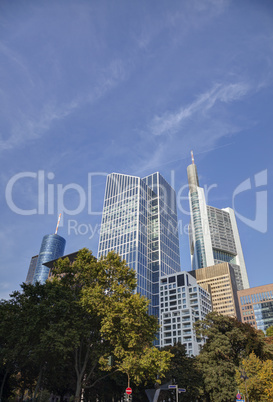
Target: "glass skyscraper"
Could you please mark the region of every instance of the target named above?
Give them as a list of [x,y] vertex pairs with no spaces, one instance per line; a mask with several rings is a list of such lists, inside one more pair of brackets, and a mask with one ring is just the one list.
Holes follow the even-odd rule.
[[52,234],[48,235],[45,235],[43,238],[39,254],[35,271],[33,281],[33,283],[37,282],[43,283],[47,280],[49,272],[49,268],[43,264],[45,263],[63,256],[66,242],[64,238],[56,234]]
[[238,290],[249,288],[249,283],[240,239],[234,211],[230,208],[220,209],[207,205],[203,188],[199,187],[199,183],[196,165],[192,156],[192,164],[187,167],[189,190],[189,198],[191,215],[190,230],[190,244],[192,268],[193,270],[210,266],[224,262],[228,262],[232,267],[234,271]]
[[167,275],[180,271],[179,240],[178,241],[176,198],[175,191],[158,172],[142,179],[138,177],[114,173],[108,175],[107,179],[99,244],[98,257],[105,255],[112,250],[116,251],[127,264],[136,271],[137,279],[137,291],[151,300],[149,312],[159,317],[159,280],[162,275]]

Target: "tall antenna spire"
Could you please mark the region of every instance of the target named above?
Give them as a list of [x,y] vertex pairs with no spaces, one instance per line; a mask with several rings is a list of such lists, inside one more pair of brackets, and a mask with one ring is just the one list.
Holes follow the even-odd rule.
[[193,151],[191,151],[191,154],[192,164],[194,164],[194,160]]
[[60,212],[58,219],[56,229],[55,234],[57,234],[60,221],[61,215],[61,214]]

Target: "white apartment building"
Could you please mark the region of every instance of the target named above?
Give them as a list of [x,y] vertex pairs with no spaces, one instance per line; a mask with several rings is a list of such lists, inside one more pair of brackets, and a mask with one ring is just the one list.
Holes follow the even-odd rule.
[[205,341],[201,339],[197,339],[192,325],[199,319],[204,319],[207,314],[212,311],[211,298],[209,293],[197,284],[196,279],[188,272],[184,271],[177,273],[161,277],[160,282],[160,346],[162,347],[175,344],[179,342],[185,345],[187,356],[198,355],[200,348]]

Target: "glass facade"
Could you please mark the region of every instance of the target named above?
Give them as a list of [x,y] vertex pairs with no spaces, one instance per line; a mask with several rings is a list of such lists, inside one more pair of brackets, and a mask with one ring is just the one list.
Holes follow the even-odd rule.
[[227,261],[234,269],[237,288],[239,290],[250,288],[241,244],[234,211],[230,208],[220,209],[207,205],[204,190],[199,185],[196,167],[192,158],[192,164],[187,167],[189,190],[189,199],[191,214],[191,220],[189,229],[192,270],[220,264]]
[[64,238],[56,234],[52,234],[50,235],[45,235],[43,238],[38,258],[34,276],[33,283],[37,282],[43,283],[47,280],[49,273],[49,268],[44,265],[43,264],[52,260],[57,259],[63,256],[66,242]]
[[128,265],[136,271],[137,279],[137,291],[151,300],[150,313],[159,316],[159,276],[180,271],[180,263],[177,225],[176,196],[174,191],[171,187],[159,173],[155,173],[142,179],[134,176],[112,173],[107,178],[99,246],[98,257],[105,255],[112,250],[116,251],[126,261]]
[[258,329],[262,330],[265,332],[267,328],[273,325],[273,301],[269,301],[267,302],[255,304],[253,307],[256,321],[257,330]]
[[236,256],[233,255],[226,252],[215,249],[213,249],[213,256],[216,264],[223,262],[227,262],[232,264],[236,264]]
[[273,285],[266,285],[263,287],[249,289],[249,294],[242,295],[241,292],[238,292],[240,307],[241,305],[241,314],[242,322],[248,323],[265,332],[267,328],[273,325]]
[[249,304],[253,304],[273,299],[273,292],[272,290],[268,290],[270,291],[259,292],[240,297],[240,301],[242,305]]
[[205,247],[203,235],[203,230],[202,225],[200,208],[199,201],[198,193],[197,191],[195,192],[191,192],[190,194],[190,198],[192,215],[191,220],[192,218],[192,224],[194,228],[195,238],[195,246],[196,250],[197,262],[193,262],[193,266],[197,266],[198,268],[202,268],[207,266],[206,256],[205,251]]

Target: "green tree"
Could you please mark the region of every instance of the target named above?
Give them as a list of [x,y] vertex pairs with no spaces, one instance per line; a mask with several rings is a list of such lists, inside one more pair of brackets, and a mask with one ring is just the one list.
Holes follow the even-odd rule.
[[269,337],[273,337],[273,326],[271,326],[267,328],[266,331],[266,336]]
[[[136,285],[135,272],[127,266],[125,261],[121,261],[120,257],[113,252],[97,261],[89,250],[84,249],[79,252],[76,260],[71,265],[68,259],[59,260],[53,273],[54,277],[53,282],[63,287],[74,296],[79,313],[71,319],[70,326],[77,329],[72,343],[74,348],[75,368],[77,376],[76,399],[80,396],[81,389],[93,387],[99,380],[95,375],[98,365],[103,370],[112,372],[117,371],[126,373],[129,384],[130,379],[137,385],[144,379],[156,379],[162,375],[167,368],[171,357],[169,353],[159,351],[152,346],[158,327],[157,318],[147,314],[148,304],[147,299],[135,293]],[[112,368],[107,364],[109,355],[114,356],[114,364]]]
[[[79,250],[77,258],[72,264],[66,259],[57,261],[52,279],[44,284],[22,285],[22,292],[15,292],[9,301],[2,303],[0,307],[1,320],[0,327],[0,353],[1,371],[4,380],[11,376],[17,379],[17,389],[20,388],[20,394],[22,398],[26,388],[36,397],[40,388],[62,395],[67,391],[74,389],[75,398],[79,399],[82,389],[88,389],[96,386],[101,377],[105,377],[117,372],[123,373],[136,384],[148,379],[156,380],[167,369],[171,356],[168,352],[161,352],[152,346],[158,328],[157,319],[147,314],[148,300],[135,293],[136,283],[135,274],[117,254],[111,253],[98,261],[88,249]],[[114,357],[114,364],[111,368],[107,363],[110,355]]]
[[236,369],[240,364],[242,359],[246,357],[253,352],[262,359],[266,359],[271,354],[265,342],[263,333],[250,326],[250,325],[241,323],[235,319],[230,317],[224,316],[215,312],[208,314],[205,320],[197,322],[195,327],[197,336],[201,336],[206,338],[206,342],[198,358],[199,363],[203,373],[205,394],[209,396],[211,400],[226,401],[231,401],[236,393],[236,384],[235,379]]
[[179,396],[179,401],[185,401],[196,400],[199,395],[203,385],[202,374],[198,367],[197,362],[195,357],[187,357],[186,352],[185,346],[180,343],[178,343],[173,346],[168,346],[164,348],[165,351],[169,351],[173,356],[171,360],[170,368],[166,374],[166,381],[170,381],[174,384],[177,384],[181,388],[186,388],[186,393],[181,393]]
[[273,353],[273,336],[272,331],[273,327],[272,326],[268,328],[267,328],[266,332],[266,336],[265,336],[264,340],[267,345],[268,351],[269,352],[268,355],[269,359],[272,359]]
[[[271,402],[273,399],[273,361],[268,359],[264,361],[258,358],[255,353],[251,353],[247,358],[243,359],[240,366],[236,371],[236,376],[237,386],[240,390],[241,393],[246,394],[247,390],[249,400],[254,402],[265,401]],[[247,379],[243,379],[242,373],[246,374]]]
[[23,292],[14,292],[9,301],[2,301],[0,310],[1,320],[0,328],[1,348],[1,354],[3,355],[2,366],[6,372],[2,384],[2,388],[4,388],[6,375],[11,374],[17,383],[17,389],[20,388],[20,395],[22,396],[26,388],[32,388],[35,381],[35,373],[41,368],[45,355],[42,358],[42,351],[40,343],[40,335],[47,325],[43,314],[36,314],[38,305],[43,298],[44,292],[44,287],[38,284],[35,286],[31,286],[22,285]]
[[[1,323],[0,324],[0,334],[1,346],[0,351],[2,358],[2,371],[4,374],[1,388],[3,393],[6,381],[5,378],[12,377],[14,386],[22,399],[26,388],[36,397],[41,384],[49,383],[48,377],[51,377],[51,390],[54,391],[54,380],[56,377],[56,382],[59,395],[63,395],[59,386],[63,383],[63,393],[67,391],[72,380],[63,381],[69,376],[65,375],[61,380],[61,367],[67,368],[68,364],[64,359],[65,352],[70,350],[70,342],[75,332],[70,333],[70,328],[66,328],[67,318],[71,312],[71,301],[68,294],[61,287],[57,286],[51,282],[42,285],[38,283],[34,285],[22,285],[22,292],[14,292],[9,301],[2,301],[0,308]],[[61,343],[51,343],[51,332],[57,331],[54,340],[56,340],[60,325],[66,332],[66,337],[62,338]],[[57,376],[53,377],[56,364],[58,367]]]
[[0,381],[0,401],[10,393],[12,392],[8,384],[8,381],[15,371],[15,359],[14,346],[18,338],[16,335],[17,330],[16,325],[17,319],[18,321],[19,310],[16,304],[10,303],[2,299],[0,302]]

